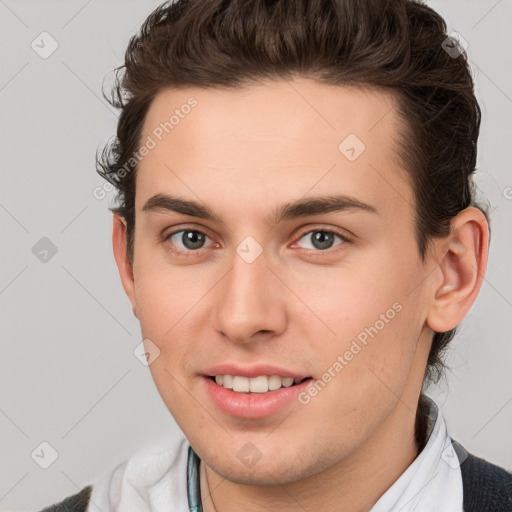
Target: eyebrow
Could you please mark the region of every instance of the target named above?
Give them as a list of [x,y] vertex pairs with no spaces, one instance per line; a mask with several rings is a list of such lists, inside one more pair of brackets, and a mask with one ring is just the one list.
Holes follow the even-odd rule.
[[[321,196],[302,198],[293,202],[286,203],[276,208],[268,217],[269,222],[276,224],[284,220],[341,211],[358,210],[378,214],[377,208],[351,197],[342,195],[327,195]],[[213,221],[222,222],[222,220],[208,207],[194,201],[184,199],[179,197],[162,194],[156,194],[146,201],[142,209],[145,213],[170,211],[185,215]]]

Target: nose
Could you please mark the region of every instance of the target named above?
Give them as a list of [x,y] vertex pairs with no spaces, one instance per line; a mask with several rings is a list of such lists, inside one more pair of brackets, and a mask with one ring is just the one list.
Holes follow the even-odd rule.
[[234,253],[232,268],[221,281],[217,287],[216,306],[214,324],[218,332],[232,341],[245,344],[271,338],[282,333],[286,327],[287,315],[283,285],[275,275],[275,270],[271,271],[267,266],[267,259],[264,250],[253,262],[246,262],[238,253]]

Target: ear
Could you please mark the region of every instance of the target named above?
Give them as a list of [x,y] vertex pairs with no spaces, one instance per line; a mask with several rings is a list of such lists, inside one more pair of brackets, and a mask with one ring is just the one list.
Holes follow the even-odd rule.
[[437,283],[434,288],[431,306],[427,318],[427,325],[436,332],[446,332],[456,327],[464,318],[475,301],[482,284],[487,263],[489,242],[489,227],[485,215],[478,209],[474,207],[469,207],[458,214],[451,222],[451,232],[448,237],[440,241],[438,255],[439,267],[442,276],[441,283]]
[[131,303],[133,312],[137,319],[134,279],[132,266],[128,258],[126,244],[126,221],[120,216],[114,213],[113,218],[113,225],[112,238],[114,255],[124,290],[128,297]]

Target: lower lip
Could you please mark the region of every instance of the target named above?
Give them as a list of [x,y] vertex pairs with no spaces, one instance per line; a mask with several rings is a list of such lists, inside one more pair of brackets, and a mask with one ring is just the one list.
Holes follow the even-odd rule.
[[305,390],[312,379],[307,379],[298,384],[263,393],[243,393],[235,392],[217,384],[214,380],[208,377],[204,377],[206,389],[212,399],[223,412],[229,415],[251,419],[267,417],[278,412],[287,405],[296,400],[298,395]]

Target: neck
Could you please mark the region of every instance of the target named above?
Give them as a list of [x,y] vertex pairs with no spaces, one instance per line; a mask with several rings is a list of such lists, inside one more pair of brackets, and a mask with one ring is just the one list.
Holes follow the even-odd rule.
[[204,512],[233,512],[241,510],[249,512],[265,510],[278,510],[282,512],[294,512],[299,508],[306,510],[322,510],[326,512],[338,512],[341,508],[345,512],[360,512],[370,510],[375,503],[398,478],[418,455],[418,445],[416,435],[416,413],[400,401],[393,412],[374,435],[350,455],[326,470],[299,481],[267,486],[238,484],[230,481],[217,474],[202,462],[201,483],[203,508]]

